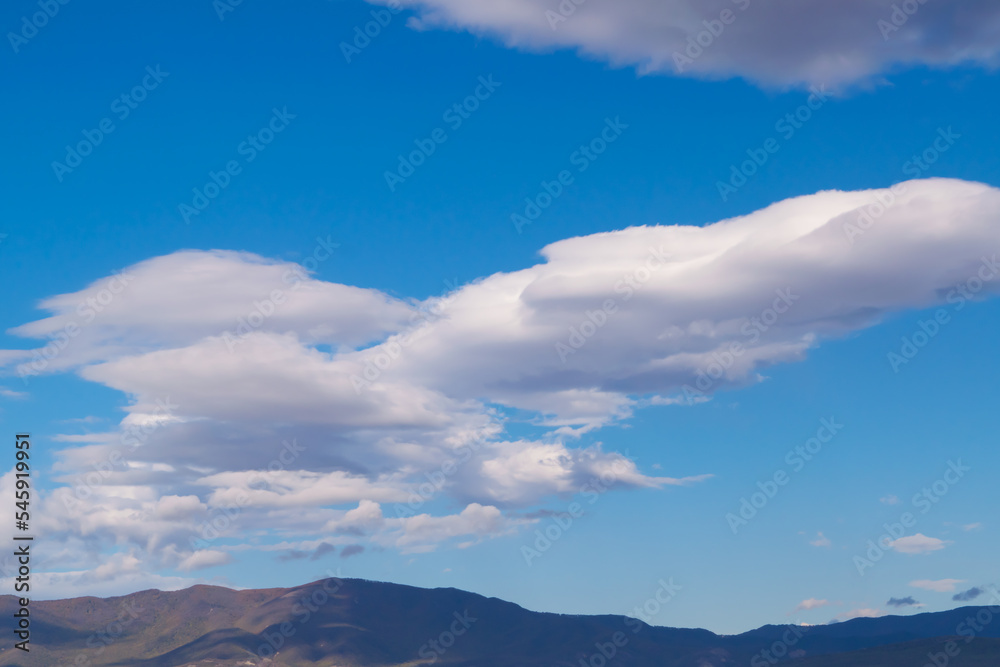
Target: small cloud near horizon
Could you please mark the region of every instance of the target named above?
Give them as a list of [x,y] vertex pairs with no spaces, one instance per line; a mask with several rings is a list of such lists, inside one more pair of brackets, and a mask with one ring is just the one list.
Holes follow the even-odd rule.
[[791,612],[794,613],[801,611],[809,611],[831,605],[832,603],[825,599],[811,598],[801,601],[797,607]]
[[329,543],[323,542],[312,552],[293,549],[277,556],[276,560],[280,562],[289,562],[297,560],[302,560],[307,558],[311,561],[315,561],[322,557],[335,551],[335,547]]
[[329,543],[323,542],[318,546],[310,557],[310,561],[314,561],[318,559],[335,551],[335,547]]
[[974,600],[980,596],[985,592],[981,587],[976,586],[964,591],[957,593],[952,596],[952,600],[963,602]]
[[886,604],[888,606],[900,608],[901,607],[909,607],[907,606],[922,607],[925,605],[917,601],[911,595],[903,598],[896,598],[894,597],[889,599]]
[[830,622],[837,622],[851,620],[857,618],[877,618],[886,615],[886,612],[879,609],[861,608],[839,614]]
[[966,580],[950,579],[942,579],[940,580],[917,580],[909,582],[909,586],[926,590],[943,593],[955,591],[957,584],[964,583]]

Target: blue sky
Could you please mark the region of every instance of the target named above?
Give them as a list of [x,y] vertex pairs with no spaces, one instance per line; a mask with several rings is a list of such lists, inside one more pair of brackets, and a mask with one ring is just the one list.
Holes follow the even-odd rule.
[[[807,39],[815,24],[807,14],[768,18],[767,8],[720,2],[695,18],[686,2],[652,10],[650,29],[593,0],[552,30],[544,12],[558,3],[407,1],[399,12],[359,1],[245,2],[220,15],[209,0],[158,8],[119,3],[64,4],[35,34],[22,19],[39,5],[15,1],[0,16],[5,31],[33,36],[10,40],[4,70],[12,101],[4,110],[1,269],[5,292],[0,421],[35,437],[37,539],[44,545],[37,597],[113,593],[207,581],[244,587],[288,586],[340,569],[342,574],[423,586],[453,586],[554,612],[626,614],[671,578],[684,589],[650,621],[733,633],[768,623],[952,608],[952,595],[998,579],[992,557],[1000,543],[990,508],[997,462],[993,332],[1000,322],[991,278],[961,308],[949,298],[996,250],[997,50],[966,17],[926,5],[884,39],[878,24],[889,3],[871,3],[822,40]],[[473,456],[412,513],[398,518],[395,508],[475,434],[486,434]],[[696,401],[682,401],[683,389],[730,342],[751,343],[741,362]],[[735,20],[681,76],[670,55],[729,5]],[[133,424],[156,424],[73,509],[64,499],[102,461],[123,448],[121,434]],[[868,192],[920,177],[852,244],[845,229],[878,195]],[[555,347],[608,299],[616,300],[606,327],[562,363]],[[917,516],[901,542],[860,575],[855,558],[908,510]],[[762,482],[787,471],[789,482],[734,534],[727,519]],[[783,288],[799,298],[757,344],[739,331],[748,317],[760,317]],[[420,332],[369,388],[350,383],[368,362],[416,326]],[[632,301],[613,289],[621,275],[637,275],[652,246],[669,255]],[[799,471],[785,460],[830,418],[845,426]],[[394,190],[386,174],[440,128],[444,141]],[[37,374],[18,372],[68,322],[82,331]],[[517,229],[512,216],[568,171],[573,181],[529,224]],[[941,310],[946,321],[896,373],[888,357]],[[944,477],[950,461],[969,468],[925,514],[911,498]],[[246,485],[293,437],[306,451],[268,478],[268,491]],[[104,123],[114,127],[71,172],[52,166]],[[524,554],[577,501],[585,509],[537,559]],[[196,545],[200,527],[248,493],[226,534]],[[734,167],[760,154],[771,138],[767,160],[733,192],[719,196]],[[99,297],[124,268],[125,286],[89,321],[77,304]],[[344,47],[376,14],[387,24],[347,61]],[[183,214],[214,175],[227,184],[197,216]],[[238,324],[279,290],[275,313],[240,336]],[[777,123],[811,101],[810,117],[790,134]],[[617,128],[602,154],[581,157],[609,125]],[[995,24],[996,8],[970,2],[969,11]],[[475,106],[460,123],[444,114],[456,104]],[[607,493],[586,495],[603,471]],[[912,594],[924,607],[886,605]],[[937,159],[915,168],[912,157],[928,151]],[[165,417],[155,400],[169,398],[176,406]]]

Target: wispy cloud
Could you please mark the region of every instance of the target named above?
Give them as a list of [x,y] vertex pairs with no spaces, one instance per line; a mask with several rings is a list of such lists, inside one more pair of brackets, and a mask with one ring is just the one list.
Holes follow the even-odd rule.
[[916,535],[900,538],[890,543],[890,545],[896,552],[907,554],[924,554],[944,549],[951,542],[927,536],[921,533],[914,534]]
[[911,596],[900,598],[890,598],[886,604],[891,607],[906,607],[910,606],[917,607],[923,607],[924,605],[920,603]]
[[345,546],[341,551],[341,558],[346,558],[363,553],[366,547],[356,544]]
[[883,616],[887,613],[881,609],[863,608],[859,608],[840,614],[835,617],[835,620],[840,621],[844,621],[859,618],[875,618]]
[[823,532],[819,531],[815,539],[810,541],[810,545],[817,547],[823,547],[828,548],[832,546],[831,540],[825,536]]
[[792,613],[803,611],[809,611],[831,605],[832,603],[825,599],[808,598],[799,603],[795,608]]
[[909,583],[911,587],[937,592],[953,592],[958,584],[964,583],[965,580],[951,579],[943,579],[939,580],[916,580]]
[[980,587],[973,587],[968,590],[957,593],[952,598],[953,601],[958,601],[965,602],[974,600],[982,595],[985,591]]

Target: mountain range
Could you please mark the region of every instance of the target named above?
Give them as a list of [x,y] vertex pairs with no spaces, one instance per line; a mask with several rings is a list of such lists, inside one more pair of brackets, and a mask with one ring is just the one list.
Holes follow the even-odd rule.
[[[611,615],[589,616],[532,612],[509,602],[450,588],[428,589],[364,580],[334,578],[291,588],[240,590],[201,585],[174,592],[148,590],[110,599],[93,597],[31,602],[31,652],[14,649],[12,640],[0,652],[0,667],[229,667],[259,665],[278,667],[411,667],[434,664],[456,667],[602,667],[616,665],[643,667],[763,667],[780,663],[792,667],[996,667],[1000,660],[1000,610],[994,607],[965,607],[943,612],[855,619],[823,626],[768,625],[739,635],[718,635],[706,630],[651,626],[635,618]],[[0,595],[0,615],[9,620],[17,609],[17,597]]]

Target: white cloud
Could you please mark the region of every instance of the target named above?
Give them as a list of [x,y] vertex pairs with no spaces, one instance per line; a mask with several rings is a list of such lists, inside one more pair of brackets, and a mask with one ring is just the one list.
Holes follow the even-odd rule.
[[[995,66],[1000,48],[995,36],[1000,19],[1000,6],[990,0],[969,0],[959,3],[943,2],[909,3],[918,8],[912,15],[894,14],[895,0],[797,0],[793,2],[764,2],[757,0],[589,0],[581,3],[555,0],[399,0],[403,7],[416,11],[411,27],[448,27],[497,36],[510,46],[536,50],[567,48],[619,65],[635,65],[642,70],[716,79],[737,76],[776,87],[819,82],[837,86],[865,81],[902,66],[948,66],[967,62]],[[368,0],[376,4],[396,4],[397,0]]]
[[159,498],[152,513],[158,518],[169,521],[172,520],[187,520],[205,511],[208,507],[196,496],[163,496]]
[[962,525],[962,529],[967,532],[971,531],[980,530],[982,527],[982,523],[978,522]]
[[456,515],[437,517],[424,514],[402,519],[389,521],[398,523],[400,535],[394,539],[394,544],[402,549],[404,553],[431,551],[440,543],[458,537],[473,537],[472,541],[463,542],[459,546],[466,547],[484,539],[510,533],[518,527],[531,521],[504,517],[498,508],[474,503],[469,505],[460,513]]
[[410,491],[390,478],[372,480],[362,475],[354,475],[341,471],[322,473],[301,470],[291,471],[282,470],[264,475],[255,471],[223,472],[197,480],[196,484],[213,487],[207,503],[215,507],[237,505],[245,507],[272,508],[317,507],[331,505],[340,505],[367,500],[382,502],[406,502]]
[[909,586],[930,591],[943,593],[955,591],[958,584],[965,583],[966,580],[950,579],[942,579],[940,580],[917,580],[909,582]]
[[186,572],[224,565],[232,561],[232,555],[222,551],[205,549],[195,551],[183,559],[176,567],[179,571]]
[[864,608],[860,608],[839,614],[835,618],[836,620],[843,621],[850,620],[856,618],[875,618],[883,616],[887,613],[881,609]]
[[824,535],[823,532],[818,532],[816,539],[810,541],[810,545],[817,547],[828,547],[832,546],[831,540]]
[[898,552],[908,554],[922,554],[940,550],[945,548],[950,542],[935,538],[926,536],[921,533],[916,534],[898,539],[890,543],[891,548]]
[[58,423],[74,424],[75,423],[85,424],[96,423],[102,421],[102,419],[95,416],[88,416],[81,418],[73,418],[62,420]]
[[831,605],[831,604],[828,600],[824,599],[809,598],[799,603],[793,611],[793,613],[801,611],[809,611]]
[[[757,382],[769,365],[802,359],[813,346],[876,324],[896,312],[944,303],[952,287],[977,273],[996,248],[1000,191],[985,185],[940,179],[912,182],[865,234],[851,243],[843,228],[886,191],[828,192],[787,200],[749,215],[700,227],[637,227],[560,241],[542,249],[543,262],[519,271],[494,274],[420,305],[425,311],[446,300],[434,317],[411,321],[418,308],[372,290],[307,280],[275,315],[231,350],[220,333],[295,266],[241,253],[184,251],[127,268],[133,284],[103,311],[100,325],[81,329],[58,363],[132,398],[120,428],[139,436],[130,447],[120,431],[66,436],[55,468],[62,482],[76,487],[101,470],[88,498],[75,501],[70,487],[53,491],[39,527],[68,546],[59,558],[93,568],[107,544],[128,545],[157,567],[189,569],[223,562],[189,546],[200,525],[225,506],[239,506],[226,537],[235,543],[257,530],[298,542],[332,534],[337,547],[364,536],[380,546],[418,552],[460,539],[460,546],[510,532],[524,524],[512,510],[577,493],[594,478],[612,488],[652,489],[704,482],[710,470],[649,476],[625,453],[572,445],[583,432],[621,422],[642,407],[709,400],[715,392]],[[100,280],[88,290],[43,301],[53,316],[15,329],[18,334],[45,337],[74,317],[76,301],[106,284]],[[534,437],[505,438],[508,414],[526,415],[535,425]],[[440,492],[464,510],[433,517],[422,504]],[[940,548],[905,537],[894,545],[899,551]],[[404,516],[382,504],[407,504],[416,495],[419,503]],[[980,295],[992,294],[1000,284],[993,280]],[[612,312],[594,315],[610,301]],[[263,470],[266,485],[253,484]]]
[[[46,600],[88,596],[108,597],[125,595],[142,590],[157,589],[163,591],[171,591],[180,590],[198,584],[219,584],[224,585],[229,582],[190,577],[158,575],[136,569],[125,571],[117,570],[111,578],[100,580],[95,579],[93,569],[86,570],[51,572],[32,572],[32,600]],[[13,591],[13,580],[0,579],[0,584]]]
[[[305,342],[337,346],[363,344],[400,328],[415,315],[414,307],[377,291],[315,280],[298,264],[271,260],[246,252],[220,251],[183,251],[146,260],[110,277],[96,281],[83,290],[42,300],[39,307],[52,313],[49,317],[11,329],[8,333],[35,339],[54,339],[45,349],[52,350],[39,372],[49,372],[158,349],[173,347],[230,332],[237,341],[243,331],[277,332],[296,331]],[[4,363],[32,361],[32,352],[5,351]],[[240,330],[241,321],[250,324]]]
[[379,546],[397,548],[403,553],[421,553],[433,551],[439,546],[461,538],[466,538],[457,546],[467,547],[486,539],[490,539],[514,532],[521,526],[536,522],[535,520],[508,517],[497,507],[471,503],[457,514],[435,516],[428,514],[400,517],[385,516],[380,505],[370,501],[363,501],[356,509],[341,513],[323,526],[323,533],[329,535],[336,541],[338,535],[346,536],[340,541],[353,541],[360,536],[367,536]]
[[[521,271],[496,274],[456,291],[441,318],[428,322],[369,387],[358,393],[352,381],[381,353],[389,354],[406,328],[373,348],[325,354],[309,347],[316,341],[289,323],[283,332],[258,331],[228,355],[212,310],[213,327],[199,326],[185,309],[185,289],[228,303],[234,297],[206,282],[175,281],[175,260],[143,262],[145,275],[160,266],[164,272],[146,277],[176,301],[173,311],[157,301],[157,317],[168,321],[183,309],[189,324],[174,331],[175,344],[145,353],[121,353],[112,360],[83,368],[83,376],[139,397],[134,412],[149,413],[156,398],[171,397],[182,419],[247,423],[290,422],[321,425],[341,433],[355,429],[450,429],[466,418],[465,431],[485,425],[480,399],[541,414],[546,426],[599,426],[628,416],[644,395],[675,398],[686,384],[707,393],[759,380],[759,370],[771,364],[799,359],[822,339],[868,327],[892,312],[942,303],[948,290],[974,273],[996,245],[994,213],[1000,194],[988,186],[943,179],[908,182],[906,192],[855,245],[848,242],[843,227],[885,191],[826,192],[784,201],[749,215],[701,227],[639,227],[559,241],[542,249],[545,262]],[[616,310],[579,349],[572,334],[611,298]],[[134,317],[121,313],[121,322],[100,327],[105,338],[88,342],[101,350],[128,336]],[[339,318],[320,303],[316,315],[300,312],[302,323]],[[225,284],[241,281],[236,258],[226,257]],[[253,257],[245,259],[252,278],[265,262]],[[21,333],[49,328],[35,323],[17,328]],[[744,352],[729,360],[731,345],[740,343]],[[717,379],[714,375],[721,357],[728,363]],[[155,328],[148,312],[141,327]],[[995,292],[1000,282],[987,283],[986,292]],[[387,300],[373,294],[374,305]]]
[[895,505],[900,502],[898,497],[894,495],[890,495],[880,498],[880,502],[887,505]]
[[[637,406],[636,396],[655,395],[677,398],[687,386],[708,394],[760,380],[760,370],[773,364],[801,359],[820,340],[868,327],[895,311],[941,304],[950,288],[978,271],[983,254],[997,247],[994,207],[1000,203],[1000,192],[987,186],[944,180],[909,182],[907,190],[864,236],[851,245],[843,229],[883,192],[826,192],[784,201],[752,214],[703,227],[641,227],[564,240],[542,249],[546,262],[521,271],[492,275],[453,294],[446,317],[429,325],[427,332],[382,376],[381,381],[403,380],[461,397],[484,396],[504,405],[542,413],[552,424],[596,427],[625,417]],[[573,335],[610,299],[615,310],[583,340]],[[986,287],[995,292],[1000,280]],[[739,344],[740,355],[729,352]]]
[[645,476],[631,459],[619,454],[606,454],[598,448],[572,449],[561,443],[544,443],[522,440],[515,442],[501,442],[490,446],[479,459],[477,475],[463,479],[474,486],[463,485],[457,490],[469,498],[481,494],[501,502],[522,505],[540,501],[554,493],[571,494],[590,484],[603,490],[615,487],[658,488],[665,486],[686,486],[707,480],[712,475],[698,475],[681,478]]

